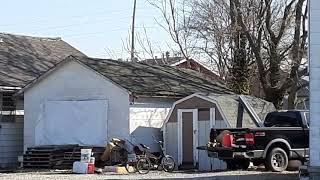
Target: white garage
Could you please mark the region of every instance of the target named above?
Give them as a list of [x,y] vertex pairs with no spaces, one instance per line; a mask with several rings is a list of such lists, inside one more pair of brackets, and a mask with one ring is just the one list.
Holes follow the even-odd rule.
[[109,139],[114,137],[125,138],[129,138],[130,134],[129,129],[129,92],[85,66],[74,61],[65,61],[58,67],[42,76],[36,81],[25,88],[24,95],[25,114],[24,139],[24,150],[28,147],[43,145],[56,145],[73,144],[86,145],[105,146]]
[[160,138],[160,129],[171,106],[177,100],[195,92],[213,91],[227,93],[228,89],[221,85],[210,82],[203,78],[196,72],[189,76],[186,70],[169,67],[151,66],[151,65],[110,60],[70,56],[50,70],[40,76],[21,90],[18,95],[24,94],[24,151],[29,147],[44,145],[59,145],[74,144],[96,146],[105,146],[111,138],[118,138],[127,139],[137,143],[144,143],[154,150],[159,149],[154,142],[154,138]]

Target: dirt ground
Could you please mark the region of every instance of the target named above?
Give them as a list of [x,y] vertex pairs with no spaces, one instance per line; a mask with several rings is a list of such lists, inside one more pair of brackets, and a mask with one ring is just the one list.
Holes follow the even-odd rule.
[[63,180],[71,180],[75,179],[80,180],[91,180],[95,179],[99,180],[112,179],[190,179],[225,180],[281,180],[291,180],[298,179],[298,175],[297,172],[287,172],[278,173],[259,171],[232,171],[210,172],[181,171],[171,173],[167,173],[160,171],[152,171],[149,173],[144,175],[136,174],[131,174],[121,175],[109,173],[103,174],[81,175],[77,174],[73,174],[69,171],[42,170],[36,171],[23,171],[7,172],[0,173],[0,179],[11,180]]

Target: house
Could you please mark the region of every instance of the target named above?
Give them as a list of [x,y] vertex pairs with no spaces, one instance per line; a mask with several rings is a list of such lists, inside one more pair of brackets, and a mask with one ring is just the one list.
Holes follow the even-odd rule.
[[22,154],[23,150],[23,121],[24,117],[23,96],[16,99],[12,98],[13,94],[40,75],[42,74],[65,58],[70,55],[85,56],[85,55],[70,45],[59,38],[43,38],[0,33],[0,168],[5,167],[17,166],[17,156]]
[[152,59],[146,59],[138,62],[154,65],[169,65],[175,67],[190,69],[201,73],[205,75],[208,79],[220,82],[221,83],[225,83],[225,81],[217,74],[208,68],[207,66],[200,62],[191,58],[190,59],[186,59],[182,57],[170,57],[168,53],[167,51],[166,56],[167,57],[158,58],[156,57]]
[[[18,94],[24,96],[24,149],[31,146],[46,145],[76,144],[85,145],[105,146],[109,139],[115,137],[137,141],[151,146],[151,150],[156,151],[157,147],[153,140],[159,133],[164,120],[173,103],[180,99],[196,92],[214,92],[218,94],[233,94],[230,90],[220,83],[209,81],[200,73],[187,69],[182,69],[170,66],[160,66],[141,63],[132,63],[112,60],[70,56],[30,83],[20,90]],[[146,136],[146,131],[155,133]]]
[[[255,97],[232,94],[199,93],[195,93],[179,100],[174,103],[162,127],[165,145],[164,145],[166,153],[172,155],[179,166],[190,166],[209,171],[214,170],[225,169],[226,167],[225,163],[215,158],[209,158],[206,151],[200,151],[196,149],[196,147],[206,145],[209,140],[209,136],[211,128],[228,128],[243,127],[248,128],[257,127],[265,117],[267,113],[275,110],[274,104]],[[242,115],[238,108],[244,106],[246,106]],[[256,114],[257,118],[251,118],[250,113]],[[238,121],[240,116],[242,117],[242,121]],[[254,112],[250,112],[251,107]]]
[[320,54],[320,1],[316,0],[310,0],[308,10],[309,8],[309,19],[308,17],[309,23],[310,33],[308,33],[309,37],[309,52],[308,54],[310,59],[309,64],[310,70],[309,68],[310,74],[310,86],[309,84],[310,90],[310,159],[309,164],[308,171],[310,175],[310,179],[319,179],[320,175],[320,169],[319,171],[320,163],[320,135],[319,131],[320,127],[319,120],[320,113],[319,109],[320,103],[320,59],[319,60]]

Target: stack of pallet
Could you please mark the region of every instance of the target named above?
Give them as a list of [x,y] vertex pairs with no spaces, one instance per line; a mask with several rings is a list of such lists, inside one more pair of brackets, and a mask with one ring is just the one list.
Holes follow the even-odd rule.
[[80,161],[81,151],[80,153],[81,149],[91,148],[94,155],[98,160],[102,154],[104,150],[104,148],[96,147],[87,147],[75,145],[63,145],[61,146],[40,146],[28,148],[23,157],[23,167],[26,168],[47,168],[64,169],[68,169],[72,168],[73,162],[78,161]]

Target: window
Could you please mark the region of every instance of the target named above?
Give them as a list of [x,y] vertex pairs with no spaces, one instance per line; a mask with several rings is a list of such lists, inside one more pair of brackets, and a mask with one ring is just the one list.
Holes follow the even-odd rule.
[[300,120],[298,117],[299,117],[296,112],[276,112],[268,114],[264,123],[264,126],[267,127],[301,127]]
[[8,92],[3,92],[2,95],[1,104],[1,108],[0,121],[3,122],[14,122],[15,120],[15,115],[14,113],[16,109],[15,102],[13,95],[16,92],[11,92],[12,91]]
[[2,97],[2,111],[14,111],[15,109],[15,102],[13,98],[13,96],[14,92],[3,92]]

